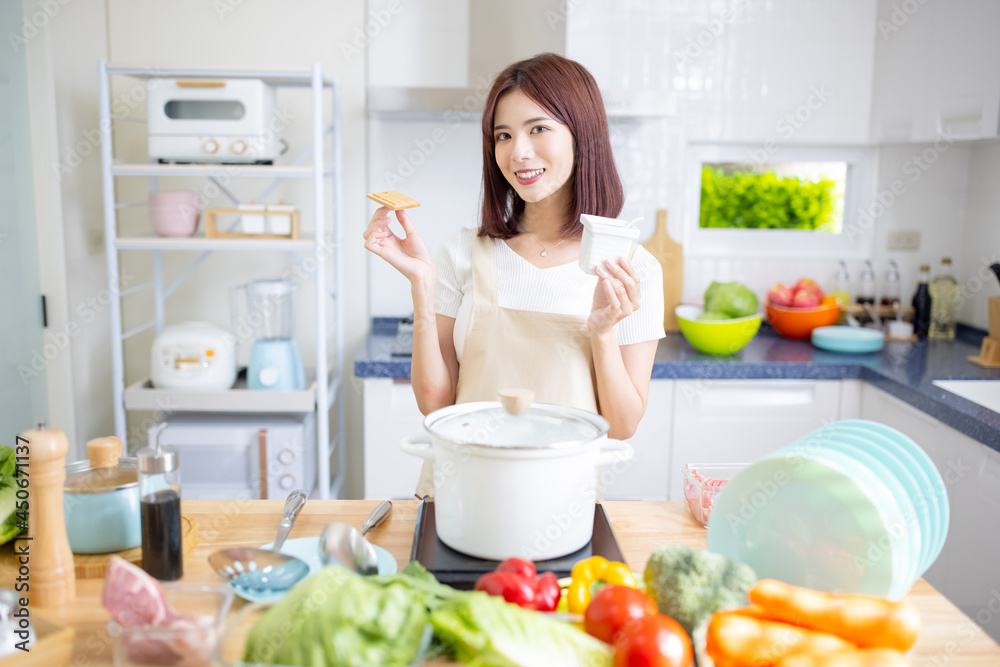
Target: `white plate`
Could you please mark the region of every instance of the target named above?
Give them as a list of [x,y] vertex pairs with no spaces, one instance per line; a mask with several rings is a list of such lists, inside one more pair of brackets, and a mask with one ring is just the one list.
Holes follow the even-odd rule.
[[[309,567],[309,573],[306,578],[315,574],[323,568],[319,553],[319,536],[288,539],[283,545],[280,552],[301,558]],[[272,604],[281,600],[290,589],[279,591],[253,591],[228,583],[229,588],[237,595],[249,601],[265,604]],[[378,560],[378,575],[394,575],[398,570],[398,566],[393,556],[386,549],[373,544]],[[273,546],[273,542],[260,546],[268,550]]]
[[[886,528],[883,516],[873,499],[853,478],[858,471],[844,469],[833,463],[803,456],[786,456],[776,453],[749,466],[731,479],[716,498],[708,528],[708,550],[747,563],[760,578],[773,578],[814,589],[887,595],[893,583],[895,543]],[[885,545],[889,552],[870,559],[870,545]],[[857,568],[858,561],[867,565],[863,568]]]

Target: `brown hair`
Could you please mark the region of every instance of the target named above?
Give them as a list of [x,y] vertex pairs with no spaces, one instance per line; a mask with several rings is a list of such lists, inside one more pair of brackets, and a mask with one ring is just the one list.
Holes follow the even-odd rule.
[[624,197],[623,188],[613,158],[605,109],[596,81],[586,68],[574,61],[552,53],[544,53],[508,66],[496,77],[488,95],[482,117],[483,147],[483,193],[482,224],[478,235],[506,239],[519,234],[519,223],[525,204],[505,178],[496,162],[494,127],[496,106],[501,96],[518,89],[542,107],[558,121],[568,126],[574,141],[574,166],[571,178],[571,204],[560,233],[565,239],[581,233],[580,214],[584,213],[607,217],[617,217],[623,207]]

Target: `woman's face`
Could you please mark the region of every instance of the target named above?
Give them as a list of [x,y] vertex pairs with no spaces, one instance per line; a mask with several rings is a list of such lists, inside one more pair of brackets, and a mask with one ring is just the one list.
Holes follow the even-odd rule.
[[573,136],[567,125],[556,120],[538,104],[519,90],[514,90],[501,97],[496,106],[494,120],[495,158],[498,166],[506,179],[525,202],[539,202],[561,190],[569,188],[574,166]]

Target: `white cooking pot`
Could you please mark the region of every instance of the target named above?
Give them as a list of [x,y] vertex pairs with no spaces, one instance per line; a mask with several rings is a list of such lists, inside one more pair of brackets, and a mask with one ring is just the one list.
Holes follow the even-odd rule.
[[581,550],[592,538],[598,467],[630,460],[634,452],[628,443],[607,438],[608,422],[597,414],[573,408],[546,404],[531,404],[532,392],[507,390],[501,393],[502,402],[476,402],[450,406],[431,413],[424,419],[425,434],[404,439],[401,444],[403,451],[433,462],[437,535],[446,545],[464,554],[497,561],[514,556],[537,560],[556,558]]

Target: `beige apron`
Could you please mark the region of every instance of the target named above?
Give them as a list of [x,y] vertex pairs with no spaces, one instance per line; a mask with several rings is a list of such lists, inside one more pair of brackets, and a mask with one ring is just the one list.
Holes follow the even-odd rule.
[[[505,388],[525,388],[534,391],[536,402],[561,405],[597,412],[596,379],[591,346],[585,317],[544,313],[499,307],[497,303],[495,246],[493,238],[474,236],[472,242],[473,302],[458,379],[456,403],[498,400],[498,391]],[[415,496],[419,499],[434,494],[432,462],[424,461]]]

